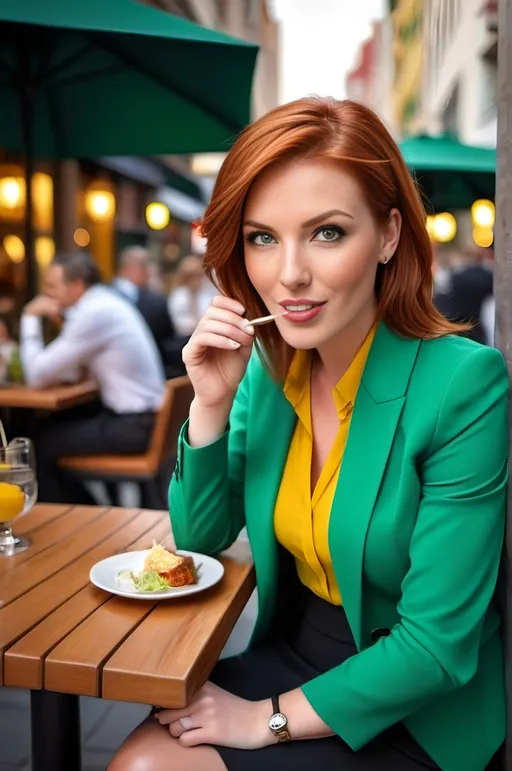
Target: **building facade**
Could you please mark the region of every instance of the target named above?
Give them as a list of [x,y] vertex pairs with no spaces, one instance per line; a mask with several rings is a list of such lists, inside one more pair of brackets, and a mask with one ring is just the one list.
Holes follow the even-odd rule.
[[434,134],[446,132],[456,134],[462,143],[494,147],[496,143],[497,105],[497,0],[425,0],[424,37],[425,67],[422,100],[422,119],[426,132]]
[[417,133],[421,127],[422,82],[424,65],[422,24],[423,20],[423,0],[394,0],[388,4],[388,14],[381,20],[374,22],[372,36],[362,44],[355,67],[348,75],[346,83],[347,96],[365,103],[377,112],[397,138]]
[[374,22],[372,32],[369,38],[361,45],[354,68],[348,74],[346,80],[346,89],[347,97],[370,106],[381,118],[392,132],[396,133],[397,123],[392,96],[393,92],[394,73],[393,58],[393,22],[389,16],[381,20]]

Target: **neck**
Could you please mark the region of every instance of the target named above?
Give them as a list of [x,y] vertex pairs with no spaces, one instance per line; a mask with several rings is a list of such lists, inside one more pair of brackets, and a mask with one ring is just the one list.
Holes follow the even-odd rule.
[[338,335],[316,349],[317,368],[325,378],[326,382],[333,388],[345,374],[376,320],[376,305],[373,301],[370,306],[362,312]]

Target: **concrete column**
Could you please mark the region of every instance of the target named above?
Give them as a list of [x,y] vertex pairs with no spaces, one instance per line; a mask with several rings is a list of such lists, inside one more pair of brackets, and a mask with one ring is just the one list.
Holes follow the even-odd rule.
[[[497,314],[496,325],[496,343],[505,357],[510,375],[512,371],[512,144],[510,140],[512,125],[512,0],[500,0],[499,6],[498,79],[499,83],[498,120],[497,216],[496,221],[495,266],[495,289]],[[507,754],[505,767],[508,771],[512,771],[512,484],[509,483],[508,504],[508,517],[505,559],[505,577],[502,596],[506,610],[505,627],[505,662],[508,699]]]

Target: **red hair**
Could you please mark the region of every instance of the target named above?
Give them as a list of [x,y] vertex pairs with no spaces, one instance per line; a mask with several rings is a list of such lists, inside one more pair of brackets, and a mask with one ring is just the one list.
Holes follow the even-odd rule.
[[[390,263],[378,267],[375,287],[379,317],[398,335],[409,338],[429,339],[470,329],[470,325],[452,323],[438,312],[433,303],[432,246],[426,228],[426,214],[418,191],[398,147],[377,115],[367,107],[349,100],[339,101],[332,98],[308,97],[278,107],[244,130],[228,154],[219,172],[211,200],[203,218],[201,231],[208,240],[204,267],[222,292],[244,304],[249,318],[265,315],[268,311],[250,282],[245,267],[242,233],[243,210],[248,191],[258,175],[274,163],[287,158],[322,159],[341,164],[353,174],[376,221],[383,224],[388,221],[391,209],[398,208],[402,217],[402,230],[396,251]],[[279,377],[283,377],[290,359],[290,350],[284,343],[274,324],[256,328],[257,340],[271,371]]]

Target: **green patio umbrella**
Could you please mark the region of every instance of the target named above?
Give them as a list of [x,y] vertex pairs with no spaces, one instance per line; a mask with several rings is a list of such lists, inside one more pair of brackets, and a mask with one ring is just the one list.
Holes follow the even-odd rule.
[[31,178],[34,158],[75,158],[111,155],[140,155],[218,151],[227,149],[234,135],[249,121],[251,84],[257,51],[256,46],[130,0],[0,0],[0,146],[7,150],[23,153],[26,158],[27,194],[26,268],[29,292],[34,290]]
[[399,145],[407,164],[413,173],[423,193],[435,210],[469,208],[475,199],[482,198],[494,199],[495,189],[496,150],[466,145],[447,135],[438,137],[420,136],[407,139]]

